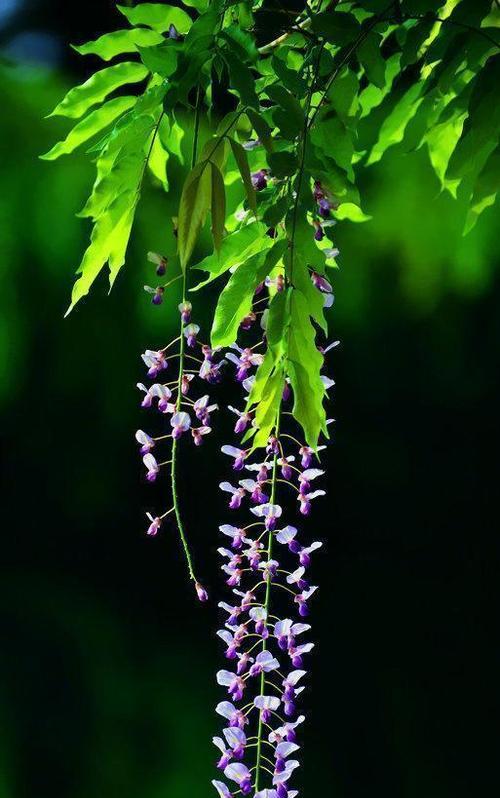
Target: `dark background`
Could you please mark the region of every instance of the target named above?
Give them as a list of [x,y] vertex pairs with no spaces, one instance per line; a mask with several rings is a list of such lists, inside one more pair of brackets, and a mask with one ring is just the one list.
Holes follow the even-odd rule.
[[[210,740],[218,725],[212,708],[221,697],[213,676],[223,662],[215,637],[216,605],[198,606],[187,583],[176,534],[168,526],[156,540],[145,539],[144,510],[151,506],[151,489],[143,483],[133,433],[146,425],[133,385],[143,376],[139,353],[169,340],[176,298],[153,310],[141,287],[153,279],[144,253],[168,245],[175,202],[153,189],[146,191],[126,269],[108,298],[105,278],[68,319],[62,318],[89,228],[74,216],[88,192],[92,172],[83,155],[48,165],[37,160],[65,125],[43,119],[71,83],[84,78],[94,65],[66,48],[121,24],[112,3],[19,2],[0,0],[0,43],[16,65],[1,69],[0,253],[2,279],[0,329],[3,460],[0,691],[0,798],[203,798],[210,795],[215,753]],[[341,270],[336,275],[332,331],[343,343],[334,357],[336,434],[327,455],[329,495],[308,524],[308,534],[328,542],[315,561],[313,576],[322,589],[311,616],[316,641],[301,778],[304,798],[453,798],[495,794],[497,786],[495,717],[498,665],[494,604],[499,552],[491,512],[497,496],[498,347],[499,343],[498,214],[489,208],[469,237],[460,237],[465,205],[441,194],[424,150],[406,154],[404,142],[364,175],[365,206],[375,219],[365,225],[338,225]],[[217,526],[229,517],[215,485],[230,472],[218,446],[230,439],[230,419],[221,412],[219,432],[199,453],[182,458],[181,492],[187,528],[196,545],[198,566],[214,598],[221,597],[221,580],[216,568]],[[207,317],[212,295],[197,296],[197,318]],[[218,390],[219,401],[236,401],[237,390],[229,384]],[[174,166],[170,178],[175,194],[182,174]]]

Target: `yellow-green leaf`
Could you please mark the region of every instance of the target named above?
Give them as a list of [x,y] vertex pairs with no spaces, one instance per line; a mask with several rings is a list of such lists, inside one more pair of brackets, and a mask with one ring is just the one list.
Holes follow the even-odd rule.
[[107,102],[99,108],[92,112],[74,127],[63,141],[57,143],[49,152],[39,157],[45,160],[54,160],[62,155],[71,153],[78,147],[106,128],[136,103],[136,97],[130,96],[116,98]]
[[230,143],[234,157],[240,173],[244,186],[248,204],[252,211],[257,215],[256,193],[252,183],[250,170],[246,151],[238,142],[233,139],[230,139]]
[[219,253],[221,246],[224,233],[226,210],[226,203],[224,181],[222,174],[218,167],[213,163],[210,164],[211,174],[211,202],[212,224],[212,232],[215,250]]
[[146,47],[158,44],[163,41],[163,37],[157,31],[139,28],[129,30],[125,29],[105,34],[97,39],[86,43],[82,45],[71,45],[81,55],[96,55],[107,62],[119,54],[138,52],[138,46]]
[[129,7],[121,5],[117,6],[118,10],[123,14],[132,25],[145,25],[161,33],[166,32],[172,23],[180,34],[186,34],[192,25],[192,21],[189,15],[180,8],[160,3],[151,3],[145,2],[133,7]]
[[143,64],[132,62],[124,62],[100,70],[93,75],[84,83],[71,89],[56,107],[49,116],[63,116],[76,119],[81,117],[92,106],[101,102],[116,89],[126,84],[139,82],[147,77],[148,71]]
[[180,202],[178,221],[178,250],[182,269],[185,270],[197,240],[208,210],[210,206],[211,194],[211,172],[207,164],[201,163],[195,166],[188,176],[184,185]]

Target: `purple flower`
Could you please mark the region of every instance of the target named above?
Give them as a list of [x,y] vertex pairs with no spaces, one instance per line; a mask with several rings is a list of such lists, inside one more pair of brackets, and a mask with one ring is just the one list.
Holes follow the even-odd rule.
[[164,287],[162,286],[158,286],[155,288],[145,285],[144,289],[147,293],[152,294],[152,304],[156,305],[160,305],[163,301]]
[[265,525],[266,529],[271,530],[275,528],[277,519],[282,515],[282,508],[278,504],[267,503],[256,507],[252,507],[251,512],[258,517],[265,519]]
[[299,486],[300,493],[307,493],[310,489],[311,485],[310,484],[311,481],[324,474],[324,471],[320,469],[311,468],[307,469],[298,476]]
[[269,288],[274,287],[277,292],[282,292],[285,287],[285,279],[283,274],[278,274],[276,277],[272,278],[268,276],[265,279],[265,286]]
[[206,590],[199,582],[195,582],[195,588],[198,598],[200,602],[204,602],[208,601],[208,594]]
[[146,350],[146,352],[141,356],[148,369],[148,376],[155,378],[160,372],[168,367],[168,363],[163,352],[161,351]]
[[263,504],[269,501],[269,497],[263,492],[261,482],[249,479],[239,480],[239,485],[251,494],[251,500],[255,503],[259,504]]
[[203,437],[211,432],[211,428],[207,426],[203,426],[196,428],[191,428],[191,432],[195,445],[198,446],[202,445]]
[[279,661],[268,651],[263,651],[258,654],[256,659],[249,672],[250,676],[256,676],[262,673],[269,673],[276,670],[280,667]]
[[219,485],[220,490],[233,494],[232,495],[229,505],[230,509],[238,509],[241,505],[242,500],[246,493],[244,488],[236,488],[228,482],[224,482]]
[[305,567],[301,566],[286,577],[287,583],[291,585],[297,584],[299,590],[304,590],[309,587],[309,583],[303,579],[305,572]]
[[314,551],[322,547],[323,544],[320,542],[314,542],[308,547],[303,547],[299,553],[299,561],[304,567],[308,567],[310,564],[310,554]]
[[250,618],[255,622],[255,633],[261,637],[266,640],[269,635],[267,627],[267,610],[262,606],[250,608],[249,614]]
[[313,283],[316,288],[323,292],[331,294],[333,290],[332,286],[327,279],[323,276],[314,271],[312,271],[310,276]]
[[149,526],[146,533],[149,536],[156,536],[161,526],[162,520],[158,517],[154,517],[148,512],[146,515],[150,522]]
[[271,717],[272,712],[277,710],[280,705],[280,699],[274,696],[259,695],[254,700],[254,706],[261,711],[259,712],[264,723],[268,723]]
[[172,417],[170,421],[171,425],[173,429],[172,433],[172,437],[176,439],[180,438],[182,434],[190,428],[191,424],[191,420],[189,416],[186,412],[176,412]]
[[248,451],[246,450],[239,449],[233,446],[226,445],[221,448],[222,452],[234,458],[233,469],[237,471],[242,470],[244,466]]
[[176,27],[172,22],[169,26],[167,34],[167,38],[175,40],[179,40],[183,37],[179,34]]
[[252,414],[246,411],[240,411],[235,408],[231,406],[227,406],[229,410],[238,416],[238,420],[233,431],[237,434],[242,434],[246,429],[248,425],[252,420]]
[[238,701],[243,697],[245,687],[245,683],[241,677],[226,670],[220,670],[217,674],[217,681],[219,685],[228,687],[228,693],[232,696],[233,700]]
[[324,219],[330,218],[330,213],[331,207],[330,202],[324,197],[318,200],[318,212],[320,216]]
[[237,783],[243,795],[248,795],[252,790],[251,774],[247,767],[241,763],[231,763],[224,769],[224,775],[229,779]]
[[297,718],[296,722],[289,722],[271,732],[268,738],[271,743],[276,743],[278,744],[284,741],[294,742],[296,738],[295,730],[297,726],[303,723],[306,718],[302,715]]
[[315,221],[314,224],[315,229],[314,238],[317,241],[322,241],[325,235],[322,225],[319,222]]
[[155,444],[154,439],[142,430],[137,430],[135,434],[136,441],[141,444],[140,453],[144,455],[150,452],[154,448]]
[[183,373],[181,380],[181,392],[183,396],[187,395],[189,391],[191,381],[193,380],[195,375],[191,374]]
[[[301,464],[303,468],[307,469],[311,464],[313,456],[315,453],[313,449],[308,446],[304,446],[299,449],[299,453],[301,456]],[[317,447],[316,452],[318,452],[327,448],[323,445]]]
[[238,381],[242,382],[246,379],[249,369],[253,366],[259,366],[263,361],[263,355],[255,352],[248,348],[242,349],[234,343],[231,347],[239,352],[239,357],[232,352],[226,353],[226,358],[238,366],[238,368],[236,377]]
[[243,542],[245,538],[245,532],[243,529],[227,524],[219,526],[219,530],[225,535],[229,536],[232,540],[231,545],[234,549],[238,550],[242,548]]
[[279,466],[280,465],[282,477],[287,480],[291,480],[293,475],[293,470],[289,463],[294,462],[295,458],[294,456],[289,456],[285,457],[281,457],[278,461]]
[[210,418],[210,413],[218,409],[218,405],[214,404],[210,405],[208,404],[210,400],[208,395],[204,395],[204,396],[195,401],[193,407],[196,417],[206,425],[209,424]]
[[192,348],[196,346],[197,336],[200,330],[199,325],[193,323],[189,323],[184,329],[183,333],[186,338],[188,347]]
[[299,606],[299,613],[302,617],[306,617],[309,613],[308,605],[307,603],[310,597],[315,593],[318,588],[315,586],[313,586],[308,589],[297,595],[294,600]]
[[298,531],[294,526],[288,525],[277,533],[276,538],[278,542],[289,547],[290,551],[294,553],[298,553],[302,547],[295,540]]
[[160,469],[158,464],[154,456],[150,452],[143,457],[143,462],[147,470],[146,479],[151,482],[154,482],[158,473]]
[[153,252],[149,252],[147,256],[148,261],[156,265],[156,274],[159,276],[163,276],[166,272],[167,267],[168,263],[168,259],[160,254]]
[[178,309],[181,315],[181,319],[183,324],[187,324],[190,322],[192,309],[192,304],[187,301],[179,304]]
[[242,144],[243,148],[247,150],[248,151],[252,150],[260,146],[261,144],[260,140],[258,139],[250,139],[248,140]]
[[220,798],[233,798],[233,794],[229,790],[227,786],[224,783],[217,780],[212,780],[212,784],[218,792]]
[[240,323],[240,328],[245,331],[249,331],[257,318],[256,314],[251,310],[242,320]]
[[242,711],[238,709],[231,703],[227,701],[223,701],[218,704],[216,708],[217,713],[228,720],[230,727],[238,727],[242,729],[248,723],[248,719]]
[[339,256],[340,252],[338,248],[334,247],[330,248],[326,248],[322,250],[324,255],[327,259],[335,259]]
[[310,513],[312,505],[311,503],[313,499],[317,498],[317,497],[326,495],[326,492],[323,490],[317,490],[313,492],[305,494],[299,493],[297,497],[300,503],[300,510],[301,514],[306,516]]
[[267,169],[262,169],[251,174],[252,185],[257,192],[264,189],[267,187],[267,177],[269,173]]

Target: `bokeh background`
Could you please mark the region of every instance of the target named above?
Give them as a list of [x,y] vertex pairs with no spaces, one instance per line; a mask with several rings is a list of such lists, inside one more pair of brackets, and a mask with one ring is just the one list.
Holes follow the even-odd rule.
[[[155,188],[146,190],[126,268],[109,297],[105,278],[67,320],[62,319],[88,232],[87,223],[75,218],[90,186],[91,168],[83,155],[48,165],[38,160],[65,126],[44,118],[70,84],[85,78],[96,64],[78,57],[67,45],[94,37],[120,23],[111,1],[68,3],[61,0],[0,0],[0,44],[5,61],[0,68],[0,308],[1,431],[4,441],[0,602],[0,798],[204,798],[211,795],[214,753],[210,740],[218,725],[212,708],[220,697],[213,675],[222,660],[216,638],[216,605],[200,608],[187,585],[177,539],[168,529],[155,540],[144,538],[144,510],[150,506],[151,490],[142,482],[133,431],[144,424],[134,385],[142,376],[140,352],[168,341],[176,298],[153,310],[141,286],[154,279],[144,253],[172,246],[170,221],[175,203]],[[302,779],[304,798],[454,798],[496,794],[498,787],[496,736],[487,730],[494,715],[498,667],[497,620],[493,610],[499,557],[491,507],[497,502],[499,297],[498,211],[488,208],[470,236],[461,237],[465,205],[441,194],[425,153],[402,142],[364,176],[365,207],[374,220],[358,227],[347,222],[338,227],[341,269],[334,277],[336,298],[331,327],[343,344],[334,357],[336,434],[327,456],[330,494],[308,529],[327,541],[326,551],[315,559],[314,578],[323,587],[313,615],[316,641]],[[213,597],[221,594],[216,565],[217,527],[227,514],[215,484],[229,474],[219,444],[230,439],[230,420],[221,415],[221,439],[209,441],[196,458],[183,459],[181,489],[188,529],[198,548],[199,567]],[[208,293],[198,299],[197,317],[207,317],[213,297]],[[183,173],[174,163],[169,176],[175,193]],[[236,400],[230,384],[219,389],[219,401]]]

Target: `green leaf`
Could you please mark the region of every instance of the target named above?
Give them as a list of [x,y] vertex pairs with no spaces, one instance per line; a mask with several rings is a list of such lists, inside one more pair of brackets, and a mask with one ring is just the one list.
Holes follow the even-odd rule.
[[211,335],[212,346],[217,347],[226,346],[236,341],[240,323],[251,311],[253,298],[256,287],[266,277],[267,269],[265,262],[265,252],[259,252],[249,258],[235,269],[219,298],[214,317]]
[[283,179],[294,174],[298,167],[298,162],[297,155],[294,153],[286,151],[280,151],[269,154],[268,159],[268,163],[273,176],[279,179]]
[[210,170],[205,163],[200,163],[193,168],[185,181],[181,196],[178,218],[178,246],[181,268],[185,271],[202,227],[210,205],[211,195],[211,175]]
[[271,100],[275,102],[277,106],[273,111],[272,117],[275,124],[279,129],[282,136],[287,139],[293,141],[303,129],[304,125],[304,113],[298,100],[288,91],[284,87],[277,85],[271,85],[266,88],[266,92]]
[[164,115],[160,121],[157,133],[152,144],[148,162],[148,168],[156,179],[159,180],[165,190],[168,190],[167,167],[169,156],[168,144],[170,133],[168,119]]
[[205,258],[193,268],[209,272],[209,277],[197,285],[193,290],[197,290],[232,268],[238,266],[251,256],[263,250],[269,249],[272,245],[272,239],[266,235],[266,226],[259,222],[253,222],[224,237],[219,254],[215,253]]
[[243,61],[249,60],[252,64],[257,61],[258,55],[257,47],[253,36],[237,24],[232,24],[221,32],[220,37],[230,44],[233,51]]
[[361,208],[353,203],[347,202],[345,203],[341,203],[335,214],[335,218],[340,221],[347,220],[354,222],[362,222],[369,221],[372,217],[364,213]]
[[316,448],[321,431],[326,432],[326,420],[323,402],[325,391],[321,376],[321,370],[323,363],[323,357],[317,349],[315,338],[315,331],[310,319],[310,311],[306,297],[298,290],[294,290],[291,299],[291,322],[289,330],[289,343],[287,368],[294,397],[293,413],[294,417],[304,430],[304,434],[307,442],[312,448]]
[[82,55],[96,55],[107,62],[118,55],[129,53],[137,52],[139,46],[146,47],[158,44],[163,41],[163,37],[155,31],[139,28],[129,30],[125,29],[116,31],[106,34],[95,40],[79,46],[72,45],[73,49]]
[[248,204],[250,208],[256,216],[257,212],[256,193],[251,180],[251,174],[246,151],[239,143],[233,139],[230,139],[230,145],[243,182]]
[[464,236],[471,231],[475,225],[480,214],[487,208],[494,204],[500,185],[500,151],[497,149],[488,159],[474,186],[473,194],[464,229]]
[[232,52],[226,49],[221,54],[225,61],[228,67],[230,79],[230,87],[236,91],[244,106],[249,106],[257,110],[259,109],[259,100],[255,88],[255,80],[249,68]]
[[347,128],[338,115],[332,113],[330,110],[326,110],[321,116],[317,123],[311,130],[311,141],[321,150],[323,154],[334,159],[337,164],[344,170],[352,175],[351,169],[354,152],[354,146],[352,134]]
[[269,306],[269,311],[266,329],[266,337],[269,347],[273,352],[275,360],[284,352],[286,341],[286,337],[290,320],[290,297],[293,289],[289,287],[286,291],[277,292],[272,299]]
[[359,60],[369,81],[374,84],[379,88],[384,88],[385,84],[386,62],[381,52],[382,37],[377,33],[372,30],[358,47],[356,52]]
[[284,60],[280,55],[279,50],[278,53],[274,54],[271,62],[275,73],[284,87],[289,90],[297,97],[303,97],[307,90],[307,85],[303,78],[294,70],[288,67]]
[[114,200],[107,213],[98,220],[93,229],[90,244],[84,255],[79,271],[80,276],[73,288],[71,303],[66,315],[70,313],[79,300],[89,292],[91,286],[105,265],[109,262],[111,286],[124,261],[135,210],[135,204],[131,203],[131,198],[129,192],[125,192]]
[[412,85],[403,95],[398,101],[384,121],[379,131],[378,139],[372,149],[368,159],[365,165],[370,165],[378,162],[390,146],[399,143],[403,140],[406,127],[417,112],[420,105],[423,100],[421,96],[423,85],[422,81]]
[[262,114],[257,112],[250,108],[247,108],[246,113],[258,137],[268,152],[271,152],[273,148],[273,144],[271,136],[272,131]]
[[130,62],[124,62],[103,69],[95,73],[84,83],[71,89],[61,101],[48,116],[63,116],[78,119],[94,105],[100,103],[111,93],[118,88],[126,84],[140,82],[148,76],[148,70],[141,64]]
[[450,158],[460,138],[467,112],[456,107],[451,116],[444,121],[434,125],[425,135],[424,140],[428,148],[430,160],[435,171],[440,181],[442,190],[446,189],[455,197],[460,180],[451,180],[446,177],[446,172]]
[[401,57],[401,68],[403,69],[412,64],[417,60],[423,48],[424,44],[429,37],[435,25],[434,19],[430,18],[417,21],[412,28],[408,30]]
[[361,26],[354,16],[346,13],[335,11],[333,13],[329,11],[325,11],[313,16],[312,21],[312,28],[315,33],[324,38],[329,42],[338,46],[342,46],[352,42],[361,34]]
[[359,103],[358,97],[359,87],[359,81],[357,76],[351,69],[346,69],[339,75],[330,88],[327,96],[329,101],[330,107],[334,109],[340,117],[346,126],[350,126],[358,113]]
[[211,177],[211,202],[212,224],[212,232],[215,250],[219,253],[224,235],[226,212],[226,203],[224,181],[221,171],[214,163],[210,163]]
[[500,55],[491,58],[476,78],[469,105],[469,116],[457,145],[450,159],[445,177],[451,180],[462,179],[466,177],[473,179],[479,174],[491,153],[497,146],[500,121],[500,104],[498,100],[498,87],[500,83]]
[[112,123],[126,111],[136,104],[136,97],[127,96],[125,97],[119,97],[109,101],[96,110],[92,112],[74,127],[63,141],[59,142],[47,153],[40,157],[45,160],[54,160],[62,155],[71,153],[83,143],[87,141]]
[[141,59],[144,64],[150,72],[155,73],[165,78],[170,78],[175,71],[177,66],[177,50],[176,43],[171,42],[149,47],[140,47],[138,48]]
[[145,25],[161,33],[166,32],[172,23],[176,27],[177,31],[182,34],[186,34],[192,25],[192,21],[189,15],[180,8],[169,5],[158,3],[150,3],[146,2],[132,7],[117,5],[118,10],[126,17],[130,24],[136,26],[141,25]]
[[280,409],[285,382],[285,375],[282,365],[276,367],[269,377],[263,389],[262,396],[256,410],[254,422],[257,428],[257,432],[254,438],[252,449],[254,450],[267,445],[270,436],[277,423],[278,414]]

